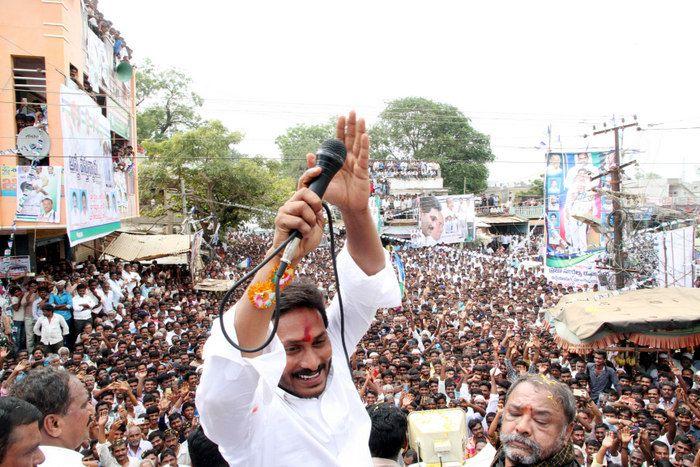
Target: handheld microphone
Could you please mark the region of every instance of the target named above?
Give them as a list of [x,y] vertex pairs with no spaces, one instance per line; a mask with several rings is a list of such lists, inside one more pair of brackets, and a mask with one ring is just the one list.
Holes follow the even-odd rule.
[[[313,180],[308,188],[322,198],[328,186],[335,175],[342,167],[345,161],[347,154],[344,143],[337,139],[330,139],[323,142],[316,153],[316,166],[322,168],[320,175]],[[283,275],[287,265],[291,263],[298,246],[301,240],[301,234],[296,230],[291,233],[292,239],[285,249],[282,257],[280,267],[277,272],[278,278]]]

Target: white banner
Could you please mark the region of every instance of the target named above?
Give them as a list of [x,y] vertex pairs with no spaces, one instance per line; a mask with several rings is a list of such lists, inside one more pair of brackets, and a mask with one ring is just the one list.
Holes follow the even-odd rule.
[[61,176],[63,167],[45,166],[36,167],[28,166],[18,166],[17,171],[17,202],[16,219],[21,221],[55,223],[60,223]]
[[694,230],[694,226],[689,226],[681,228],[667,231],[663,231],[655,233],[656,241],[656,253],[659,260],[657,274],[657,280],[660,287],[693,287],[693,278]]
[[112,58],[107,49],[104,42],[98,38],[98,36],[91,30],[87,30],[87,67],[91,85],[96,93],[100,86],[105,87],[102,83],[107,84],[112,70]]
[[475,212],[474,195],[452,195],[448,196],[428,196],[419,198],[419,215],[418,225],[411,236],[411,241],[414,246],[432,246],[438,244],[444,244],[464,242],[469,242],[475,240]]
[[61,91],[61,119],[63,138],[63,153],[66,160],[64,167],[67,220],[67,229],[71,246],[107,235],[120,227],[120,220],[112,161],[109,121],[101,114],[101,109],[86,93],[62,86]]
[[14,279],[25,276],[31,272],[31,264],[29,256],[7,256],[3,257],[0,257],[0,277],[5,278],[10,278]]

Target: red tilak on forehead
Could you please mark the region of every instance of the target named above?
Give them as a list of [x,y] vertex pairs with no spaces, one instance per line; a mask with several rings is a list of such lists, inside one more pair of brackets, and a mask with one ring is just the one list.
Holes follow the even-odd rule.
[[312,338],[310,330],[311,330],[309,325],[307,324],[305,324],[304,328],[304,332],[303,341],[306,342],[311,342],[312,340]]

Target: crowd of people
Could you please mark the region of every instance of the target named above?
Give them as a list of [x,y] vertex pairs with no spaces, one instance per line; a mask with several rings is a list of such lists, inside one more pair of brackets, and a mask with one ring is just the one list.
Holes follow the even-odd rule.
[[87,23],[90,28],[101,40],[110,42],[113,46],[114,58],[116,63],[126,60],[127,61],[131,59],[132,50],[127,44],[120,32],[114,27],[112,22],[106,19],[102,13],[98,9],[98,0],[85,0],[85,9],[87,16]]
[[30,103],[27,98],[22,98],[20,102],[17,106],[15,117],[17,130],[18,134],[24,127],[35,127],[48,132],[48,128],[47,107],[45,103]]
[[127,140],[115,140],[112,145],[112,160],[114,171],[129,172],[133,169],[135,161],[135,154],[133,146],[130,145]]
[[400,194],[396,195],[391,195],[381,196],[381,213],[385,221],[398,218],[416,218],[416,212],[418,208],[418,202],[419,196],[414,194]]
[[[468,433],[467,458],[477,455],[482,449],[499,449],[498,426],[506,392],[520,374],[546,375],[569,386],[576,398],[576,421],[571,438],[580,465],[658,465],[693,466],[700,442],[700,378],[696,376],[700,354],[696,349],[679,349],[674,353],[569,352],[554,339],[543,318],[543,310],[554,305],[561,296],[578,290],[549,282],[530,259],[538,254],[540,238],[533,237],[509,252],[502,248],[484,253],[444,246],[410,249],[398,244],[392,246],[406,268],[402,307],[381,310],[351,358],[353,380],[365,404],[390,404],[405,413],[458,406],[466,412]],[[57,435],[40,424],[42,440],[69,438],[61,446],[77,450],[88,465],[193,465],[189,444],[202,437],[194,396],[201,372],[203,346],[217,313],[218,295],[195,290],[185,267],[91,259],[77,264],[63,262],[49,265],[35,277],[15,280],[4,285],[2,362],[1,395],[17,397],[35,405],[44,417],[63,409],[37,386],[49,380],[68,388],[78,384],[85,389],[84,418],[73,419],[74,431]],[[262,259],[270,241],[269,235],[239,232],[228,235],[203,270],[205,278],[236,279]],[[336,293],[328,248],[322,246],[302,261],[297,273],[315,281],[328,301]],[[410,448],[403,453],[407,464],[417,459]]]

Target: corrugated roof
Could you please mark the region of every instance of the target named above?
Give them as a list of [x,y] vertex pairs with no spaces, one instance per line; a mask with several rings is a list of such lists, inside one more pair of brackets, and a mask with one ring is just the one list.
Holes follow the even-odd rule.
[[136,235],[125,233],[121,233],[107,248],[104,252],[105,254],[128,261],[139,261],[150,260],[168,256],[181,254],[190,251],[190,241],[191,237],[186,235]]

